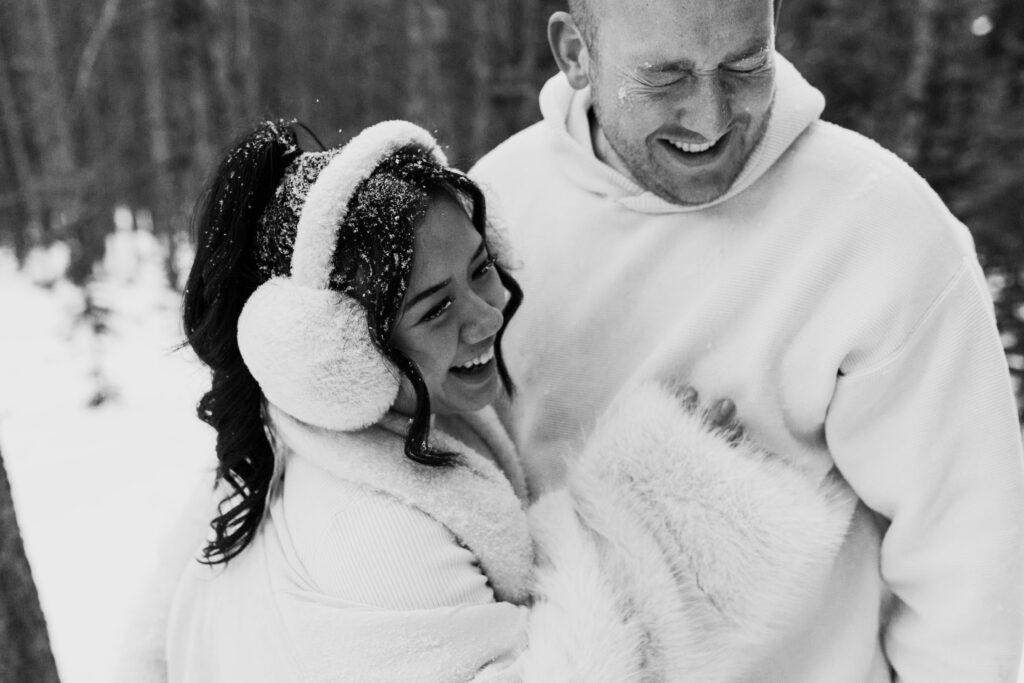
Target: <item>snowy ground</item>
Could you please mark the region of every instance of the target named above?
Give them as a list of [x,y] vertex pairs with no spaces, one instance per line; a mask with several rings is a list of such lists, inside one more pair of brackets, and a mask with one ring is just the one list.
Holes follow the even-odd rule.
[[[212,461],[212,432],[193,415],[206,376],[194,356],[173,349],[181,340],[178,320],[179,296],[165,286],[159,263],[158,247],[150,234],[121,232],[108,245],[107,269],[95,291],[98,302],[110,308],[110,330],[99,344],[75,318],[82,305],[82,293],[59,278],[61,250],[36,254],[26,271],[17,272],[11,253],[0,251],[0,447],[11,482],[18,517],[46,618],[62,682],[66,683],[103,683],[112,679],[131,607],[137,600],[164,530]],[[88,405],[103,384],[113,396],[97,408]]]

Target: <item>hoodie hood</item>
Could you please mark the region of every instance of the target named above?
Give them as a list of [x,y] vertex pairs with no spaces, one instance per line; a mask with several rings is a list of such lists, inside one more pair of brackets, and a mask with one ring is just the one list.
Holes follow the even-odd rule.
[[584,121],[591,106],[590,87],[575,91],[561,72],[547,81],[540,93],[540,107],[544,120],[553,136],[554,145],[573,181],[586,190],[611,199],[632,210],[645,213],[681,213],[701,210],[729,200],[757,181],[821,114],[824,108],[824,96],[806,81],[788,60],[775,53],[776,79],[774,96],[765,133],[751,154],[744,167],[728,191],[716,199],[701,205],[681,205],[672,203],[645,189],[596,157],[590,144],[582,144],[569,130],[571,120]]

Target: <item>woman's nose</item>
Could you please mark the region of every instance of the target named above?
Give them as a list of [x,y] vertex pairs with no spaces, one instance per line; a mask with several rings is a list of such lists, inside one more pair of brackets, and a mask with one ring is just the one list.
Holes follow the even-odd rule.
[[485,340],[497,334],[503,324],[504,320],[501,310],[481,297],[474,297],[473,305],[467,312],[467,316],[462,328],[462,337],[464,342],[474,344]]

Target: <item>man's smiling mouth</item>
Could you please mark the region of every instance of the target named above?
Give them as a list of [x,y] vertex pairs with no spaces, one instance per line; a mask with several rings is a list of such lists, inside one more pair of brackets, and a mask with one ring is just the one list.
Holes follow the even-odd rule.
[[715,140],[697,143],[665,138],[659,139],[675,158],[687,164],[703,164],[717,159],[726,147],[732,131],[729,130]]

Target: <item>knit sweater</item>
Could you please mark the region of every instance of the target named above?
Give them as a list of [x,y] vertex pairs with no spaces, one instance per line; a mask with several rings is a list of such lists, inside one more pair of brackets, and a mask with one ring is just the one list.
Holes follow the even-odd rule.
[[1015,681],[1024,626],[1024,480],[1020,436],[1008,374],[986,285],[968,231],[953,217],[923,180],[892,154],[854,133],[819,120],[824,98],[779,56],[776,91],[767,131],[728,193],[704,206],[678,206],[661,199],[595,158],[588,129],[589,90],[574,91],[560,74],[550,79],[539,95],[543,121],[517,134],[484,157],[470,173],[484,185],[518,255],[525,301],[505,336],[506,357],[520,392],[509,417],[533,487],[546,487],[562,478],[563,463],[594,428],[595,416],[635,377],[658,377],[694,385],[704,397],[730,397],[753,437],[816,477],[837,469],[862,503],[825,593],[807,600],[799,619],[778,631],[772,653],[735,680],[823,683]]

